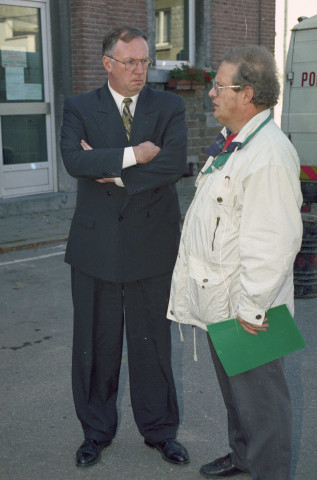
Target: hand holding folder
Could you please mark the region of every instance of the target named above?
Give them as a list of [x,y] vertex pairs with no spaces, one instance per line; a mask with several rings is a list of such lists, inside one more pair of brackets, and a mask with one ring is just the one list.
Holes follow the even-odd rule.
[[259,366],[270,362],[288,354],[296,351],[305,347],[305,343],[293,318],[286,305],[281,305],[268,310],[266,315],[269,325],[266,331],[259,331],[256,336],[246,332],[235,318],[221,322],[207,325],[208,332],[221,362],[228,376],[233,376]]

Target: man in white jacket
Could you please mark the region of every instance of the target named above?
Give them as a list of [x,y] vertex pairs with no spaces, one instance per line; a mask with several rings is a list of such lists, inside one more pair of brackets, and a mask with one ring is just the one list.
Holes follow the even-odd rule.
[[[198,177],[196,195],[186,215],[177,262],[174,270],[168,316],[172,320],[206,329],[206,325],[236,316],[246,332],[252,335],[270,328],[266,319],[266,311],[273,306],[285,304],[293,314],[294,309],[293,292],[293,263],[301,244],[302,226],[300,211],[302,200],[299,179],[299,160],[295,149],[270,116],[270,110],[277,102],[280,88],[274,59],[267,49],[256,45],[231,49],[221,63],[209,94],[214,105],[214,117],[225,127],[207,152],[210,156]],[[249,472],[253,480],[290,480],[291,448],[291,403],[283,369],[283,358],[235,376],[227,377],[209,337],[209,345],[228,415],[228,430],[231,453],[201,467],[200,472],[206,477],[237,475],[242,472]]]

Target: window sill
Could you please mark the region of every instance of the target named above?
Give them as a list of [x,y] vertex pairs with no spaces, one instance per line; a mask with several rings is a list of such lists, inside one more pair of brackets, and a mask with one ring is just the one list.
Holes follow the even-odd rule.
[[169,70],[160,69],[156,67],[157,68],[151,68],[148,70],[147,77],[147,82],[152,83],[167,83],[170,76],[169,71]]

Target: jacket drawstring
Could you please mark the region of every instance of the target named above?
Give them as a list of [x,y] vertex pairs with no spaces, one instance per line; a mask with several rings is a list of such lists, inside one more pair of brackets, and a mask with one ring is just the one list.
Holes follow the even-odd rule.
[[184,338],[181,327],[181,323],[179,321],[178,323],[180,335],[180,338],[181,342],[184,342]]
[[194,361],[198,361],[197,352],[196,334],[196,326],[193,326],[194,338]]
[[[194,361],[198,361],[197,350],[196,332],[196,326],[192,326],[193,330],[194,340]],[[178,322],[179,331],[180,335],[180,338],[181,342],[184,342],[184,338],[180,322]]]

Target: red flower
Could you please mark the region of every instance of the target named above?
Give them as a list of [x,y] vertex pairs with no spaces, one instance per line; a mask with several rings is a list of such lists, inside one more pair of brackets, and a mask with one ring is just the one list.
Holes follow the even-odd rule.
[[186,79],[191,80],[196,80],[203,84],[209,83],[212,79],[214,75],[214,72],[207,71],[198,67],[192,67],[186,64],[182,63],[180,67],[176,67],[170,71],[171,78],[174,78],[178,80]]

